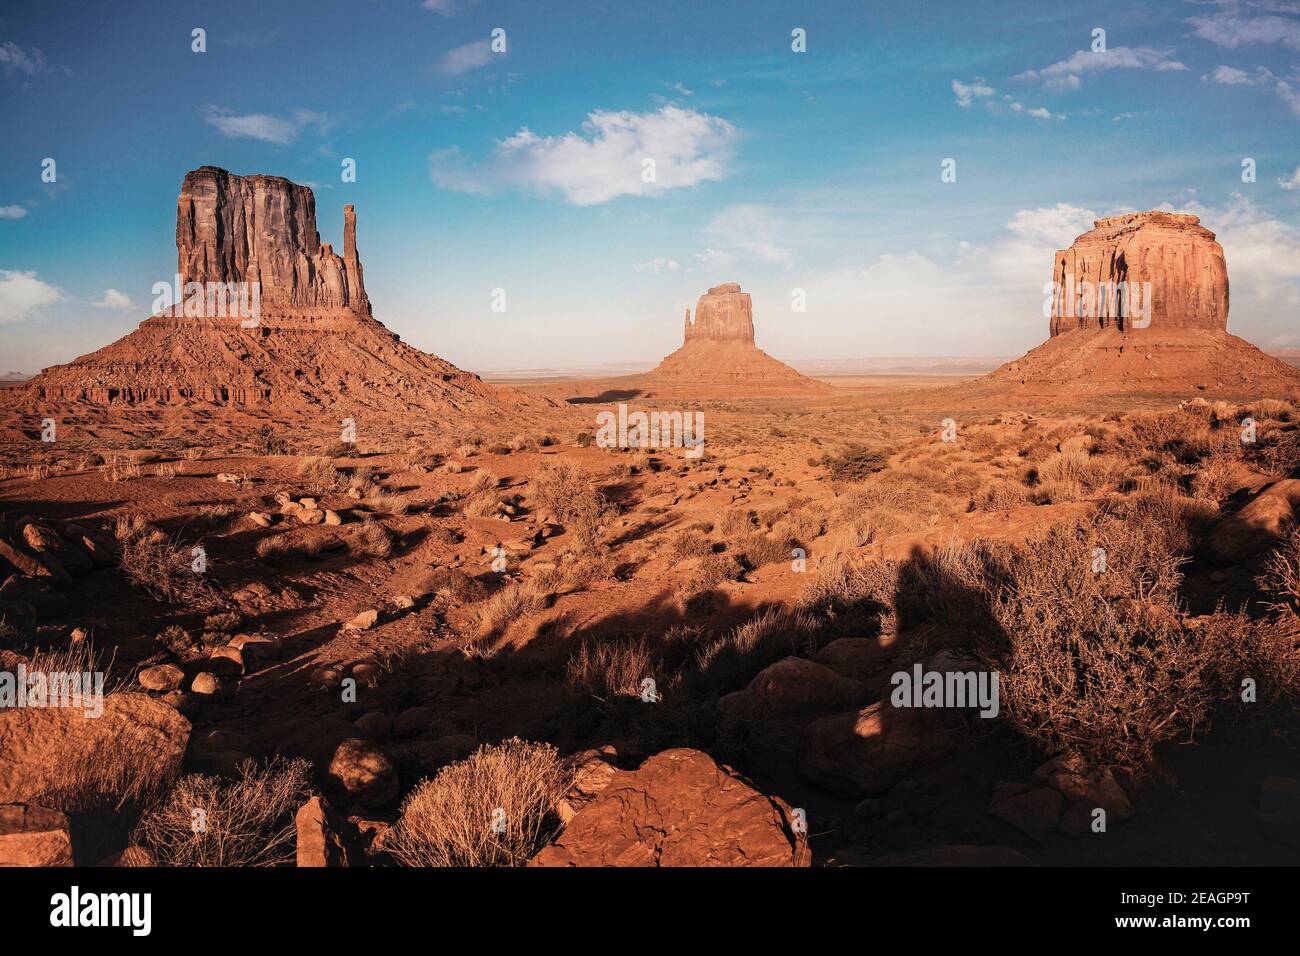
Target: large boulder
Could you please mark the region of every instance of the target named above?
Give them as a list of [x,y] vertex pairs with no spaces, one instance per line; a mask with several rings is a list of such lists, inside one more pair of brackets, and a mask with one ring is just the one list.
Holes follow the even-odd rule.
[[791,830],[792,811],[781,799],[762,795],[730,770],[700,751],[682,748],[665,751],[646,760],[637,771],[616,771],[596,796],[574,815],[559,838],[530,861],[531,866],[806,866],[807,853]]
[[354,737],[339,742],[329,762],[328,776],[350,799],[363,806],[372,808],[386,806],[396,799],[399,787],[397,773],[386,755],[371,741]]
[[950,712],[941,709],[895,708],[885,699],[863,709],[830,716],[813,722],[805,728],[798,768],[799,776],[809,783],[853,796],[864,796],[882,793],[890,789],[919,764],[945,756],[955,744]]
[[105,696],[102,715],[90,718],[81,708],[17,708],[0,710],[0,803],[38,802],[47,795],[61,793],[79,785],[86,771],[109,773],[112,766],[122,765],[133,777],[142,772],[162,782],[180,771],[191,729],[190,722],[166,704],[141,693],[123,692]]
[[1208,543],[1210,558],[1217,563],[1227,565],[1239,563],[1277,545],[1296,522],[1296,508],[1300,506],[1300,479],[1285,479],[1273,483],[1260,490],[1256,496],[1236,512],[1221,519],[1210,533]]
[[727,695],[719,701],[719,708],[727,720],[759,720],[809,717],[840,710],[861,702],[863,688],[858,682],[842,676],[822,664],[797,657],[788,657],[763,669],[744,690]]
[[73,865],[72,848],[68,817],[61,812],[37,805],[22,803],[0,804],[0,867],[64,867]]

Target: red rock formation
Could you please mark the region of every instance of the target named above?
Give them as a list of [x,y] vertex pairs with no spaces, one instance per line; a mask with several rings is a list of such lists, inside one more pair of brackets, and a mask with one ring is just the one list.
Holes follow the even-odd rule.
[[654,379],[681,384],[722,384],[761,387],[827,389],[825,384],[805,377],[756,347],[750,294],[741,291],[739,283],[727,283],[709,289],[698,301],[693,324],[688,309],[685,317],[683,346],[664,359],[649,375]]
[[331,245],[322,245],[317,229],[312,189],[272,175],[239,176],[207,165],[185,175],[178,201],[176,235],[179,273],[184,283],[241,282],[260,283],[263,308],[348,307],[358,311],[369,311],[355,250],[355,214],[352,206],[345,207],[345,259],[333,253]]
[[[1056,253],[1053,269],[1054,295],[1049,340],[1020,358],[975,381],[955,387],[955,400],[968,401],[982,397],[1066,404],[1118,395],[1185,397],[1192,389],[1202,395],[1237,398],[1300,395],[1300,371],[1227,332],[1228,280],[1224,253],[1211,232],[1194,216],[1152,211],[1098,220],[1094,229],[1078,237],[1070,249]],[[1115,299],[1097,294],[1102,283],[1150,283],[1150,299],[1140,303],[1144,312],[1119,310]],[[1083,287],[1091,287],[1093,309],[1070,309]]]
[[680,747],[650,757],[635,771],[613,771],[595,796],[570,819],[560,837],[531,860],[529,866],[739,866],[780,867],[807,866],[810,862],[806,844],[794,834],[794,812],[782,799],[761,794],[740,777],[702,752]]
[[211,166],[186,174],[177,206],[178,269],[181,283],[260,283],[260,313],[254,322],[233,311],[193,313],[184,308],[165,308],[119,341],[66,364],[46,369],[22,390],[26,403],[52,414],[60,402],[103,406],[178,405],[252,406],[283,415],[306,412],[327,423],[323,408],[353,416],[357,411],[469,410],[497,411],[526,402],[520,393],[487,385],[477,377],[406,344],[372,317],[357,249],[355,207],[344,208],[344,256],[319,241],[312,190],[276,176],[238,176]]
[[[1228,282],[1224,253],[1213,232],[1201,226],[1196,216],[1152,211],[1096,220],[1094,229],[1078,237],[1070,248],[1056,253],[1053,279],[1055,290],[1050,327],[1051,336],[1078,328],[1118,328],[1125,332],[1149,327],[1160,331],[1176,328],[1227,330]],[[1150,301],[1134,303],[1143,308],[1150,307],[1149,315],[1136,315],[1131,304],[1127,311],[1119,300],[1100,291],[1114,289],[1120,284],[1149,284]]]

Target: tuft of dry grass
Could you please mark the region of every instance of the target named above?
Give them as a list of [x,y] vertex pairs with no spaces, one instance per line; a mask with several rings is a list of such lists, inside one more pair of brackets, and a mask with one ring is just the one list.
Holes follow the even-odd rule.
[[530,490],[534,506],[551,515],[581,544],[594,544],[601,527],[616,514],[616,508],[590,482],[576,465],[565,459],[549,459],[530,478]]
[[195,571],[192,549],[170,539],[160,531],[150,528],[138,515],[120,516],[114,529],[120,545],[119,567],[128,579],[157,600],[176,605],[187,605],[193,609],[206,610],[221,602],[206,580],[206,574]]
[[584,641],[566,665],[566,680],[571,686],[579,688],[603,700],[609,700],[621,696],[638,697],[642,679],[653,676],[653,660],[646,642],[642,639],[635,641]]
[[434,778],[422,782],[403,802],[399,822],[385,837],[385,848],[400,863],[407,866],[454,867],[524,866],[560,829],[553,809],[571,784],[571,775],[554,746],[512,738],[497,745],[482,747],[466,760],[443,767]]
[[356,533],[350,540],[350,551],[355,554],[376,558],[388,557],[393,552],[394,538],[392,534],[382,523],[367,519],[361,523]]
[[233,782],[195,773],[180,779],[165,801],[142,817],[135,833],[135,841],[151,850],[160,865],[205,867],[276,866],[292,863],[295,857],[295,812],[311,796],[311,765],[307,760],[276,758],[260,769],[250,760],[240,765],[241,777]]

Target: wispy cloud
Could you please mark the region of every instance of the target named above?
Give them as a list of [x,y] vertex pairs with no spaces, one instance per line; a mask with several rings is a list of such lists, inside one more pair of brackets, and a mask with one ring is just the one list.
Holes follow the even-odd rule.
[[226,136],[233,138],[248,138],[279,145],[290,145],[303,129],[312,126],[324,134],[334,123],[328,115],[308,110],[297,110],[287,117],[257,113],[241,115],[223,107],[209,106],[206,111],[205,120]]
[[1183,63],[1172,58],[1173,50],[1144,47],[1114,47],[1104,52],[1078,51],[1068,58],[1037,70],[1029,70],[1012,77],[1016,80],[1041,83],[1046,89],[1058,91],[1076,89],[1082,85],[1082,75],[1117,69],[1129,69],[1152,70],[1157,72],[1180,71],[1188,69]]
[[0,43],[0,63],[7,77],[12,77],[18,75],[28,76],[47,71],[48,67],[41,51],[35,48],[25,50],[11,40]]
[[478,164],[468,163],[455,147],[434,152],[429,155],[430,177],[436,185],[460,192],[491,193],[510,188],[521,188],[546,196],[558,194],[577,206],[597,205],[625,195],[650,196],[724,178],[738,132],[730,122],[704,113],[667,106],[653,113],[595,111],[589,114],[580,131],[556,136],[540,136],[526,128],[506,139],[497,141],[491,154]]
[[29,212],[24,206],[15,204],[0,206],[0,219],[16,220],[25,217]]
[[455,15],[474,3],[476,0],[423,0],[421,6],[425,9],[443,16],[448,17]]
[[64,297],[59,289],[40,280],[34,271],[0,270],[0,324],[25,320],[33,311],[56,302]]
[[109,288],[105,290],[101,299],[92,303],[92,305],[99,308],[118,309],[123,309],[130,308],[133,304],[129,296],[113,288]]
[[493,56],[488,38],[469,43],[453,49],[442,55],[434,65],[435,72],[445,76],[456,76],[487,65]]
[[658,274],[662,272],[674,272],[680,270],[680,264],[674,259],[663,257],[657,257],[652,260],[645,262],[637,263],[633,265],[633,271],[640,273],[650,272],[648,273]]
[[951,84],[957,105],[964,109],[969,109],[978,102],[992,113],[1007,113],[1041,119],[1063,119],[1065,114],[1055,114],[1044,107],[1029,107],[1009,95],[1005,94],[999,97],[996,89],[980,78],[967,85],[954,78]]
[[1210,15],[1190,18],[1188,22],[1193,26],[1193,35],[1228,49],[1254,44],[1277,44],[1300,51],[1300,17],[1275,15],[1282,12],[1300,13],[1300,6],[1274,7],[1264,15],[1252,16],[1249,10],[1231,2],[1219,11]]
[[1288,191],[1300,189],[1300,166],[1297,166],[1295,170],[1289,178],[1279,179],[1278,183],[1283,189]]

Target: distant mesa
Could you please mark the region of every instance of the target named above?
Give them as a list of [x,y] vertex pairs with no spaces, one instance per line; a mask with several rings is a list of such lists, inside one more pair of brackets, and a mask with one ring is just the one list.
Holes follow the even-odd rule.
[[185,174],[176,208],[177,273],[167,284],[179,286],[180,305],[163,308],[124,338],[67,364],[46,369],[22,388],[29,402],[87,404],[93,406],[218,406],[262,409],[277,416],[295,412],[315,413],[338,408],[346,415],[368,410],[385,412],[467,410],[498,411],[528,401],[521,393],[488,385],[477,376],[408,345],[373,318],[357,247],[357,219],[353,205],[344,206],[343,255],[319,239],[312,189],[273,175],[240,176],[209,165]]
[[1196,216],[1154,210],[1102,219],[1054,258],[1047,342],[978,380],[957,387],[970,394],[998,392],[1067,402],[1105,395],[1143,394],[1158,395],[1282,396],[1300,393],[1300,371],[1228,332],[1229,286],[1225,255],[1213,232],[1202,226]]
[[751,296],[741,290],[740,284],[732,282],[712,287],[698,300],[693,323],[689,308],[685,315],[683,345],[664,359],[649,375],[653,380],[682,385],[744,385],[753,387],[829,389],[825,383],[805,377],[789,366],[773,358],[756,346]]

